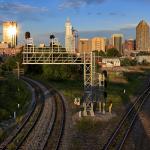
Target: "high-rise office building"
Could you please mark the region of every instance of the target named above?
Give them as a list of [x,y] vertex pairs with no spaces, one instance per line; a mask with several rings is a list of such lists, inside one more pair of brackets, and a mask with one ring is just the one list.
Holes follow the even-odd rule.
[[95,37],[91,39],[91,47],[92,51],[96,51],[94,50],[100,51],[104,51],[105,53],[105,47],[106,39],[102,37]]
[[112,38],[107,38],[106,41],[105,47],[105,51],[108,51],[106,50],[110,49],[115,47],[112,45]]
[[112,37],[112,43],[115,48],[121,53],[119,54],[123,54],[122,50],[123,36],[122,34],[113,34]]
[[66,30],[65,37],[65,43],[66,51],[71,53],[75,53],[75,38],[73,28],[71,24],[70,19],[68,18],[65,25],[65,32]]
[[125,40],[124,47],[124,49],[129,50],[135,50],[136,48],[136,44],[135,40],[131,39],[127,39],[129,40]]
[[79,39],[78,46],[78,48],[80,53],[84,53],[85,51],[85,53],[93,51],[91,49],[91,40],[89,39]]
[[3,22],[3,42],[5,42],[9,44],[10,44],[11,47],[15,47],[17,44],[17,23],[16,22],[8,21],[7,22]]
[[146,50],[147,51],[149,49],[150,41],[149,42],[150,38],[150,34],[149,36],[150,32],[149,26],[143,19],[138,25],[136,28],[136,50],[142,50],[142,51]]

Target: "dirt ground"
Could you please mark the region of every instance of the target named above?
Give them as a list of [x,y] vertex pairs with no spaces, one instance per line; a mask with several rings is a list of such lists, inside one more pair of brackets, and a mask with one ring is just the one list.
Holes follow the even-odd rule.
[[[68,109],[69,114],[67,123],[67,127],[65,131],[65,137],[62,143],[64,145],[65,149],[72,150],[98,150],[102,149],[104,145],[107,141],[116,126],[124,113],[128,105],[123,105],[116,109],[115,112],[115,116],[111,118],[104,121],[103,119],[94,119],[89,117],[80,119],[76,119],[76,121],[74,121],[74,115],[72,115],[71,111],[70,113],[71,109]],[[149,105],[150,107],[150,102],[149,100],[149,104],[145,104],[144,112],[141,112],[138,119],[131,136],[129,137],[128,146],[129,147],[125,147],[125,149],[130,150],[134,149],[141,150],[145,149],[146,150],[150,149],[149,143],[150,143],[149,139],[150,137],[150,120],[149,122],[150,116],[150,112]],[[145,80],[141,79],[143,83],[143,86],[139,87],[139,88],[138,92],[135,92],[135,95],[131,97],[130,95],[130,100],[133,102],[136,98],[139,93],[142,92],[145,86],[149,80],[149,76],[143,79]],[[127,69],[130,71],[130,72],[140,70],[139,68],[132,67]]]

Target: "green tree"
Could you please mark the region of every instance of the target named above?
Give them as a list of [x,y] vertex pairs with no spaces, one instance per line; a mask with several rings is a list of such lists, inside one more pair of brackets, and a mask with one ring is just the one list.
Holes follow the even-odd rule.
[[120,57],[121,56],[119,52],[116,48],[110,48],[112,49],[108,49],[106,53],[106,56],[109,57]]
[[16,61],[14,57],[7,57],[5,60],[3,66],[2,64],[2,69],[5,71],[12,71],[14,67],[15,69],[16,65]]
[[135,59],[133,60],[126,58],[121,61],[121,66],[133,66],[137,65],[137,61]]
[[121,60],[121,66],[131,66],[131,63],[129,59],[128,58],[124,58],[126,59]]
[[105,52],[101,50],[102,51],[99,51],[98,55],[104,57],[102,56],[106,56]]
[[103,56],[101,57],[106,56],[105,52],[101,50],[100,51],[96,50],[92,52],[95,52],[96,56]]
[[81,72],[80,71],[79,66],[73,65],[43,65],[43,75],[42,73],[43,78],[51,80],[64,80],[77,78],[79,77]]
[[20,66],[23,67],[22,62],[22,54],[20,53],[16,54],[18,55],[12,56],[8,56],[3,59],[3,63],[1,67],[3,71],[11,71],[15,68],[17,67],[17,62],[19,62]]
[[134,59],[132,60],[131,61],[131,65],[133,66],[137,65],[137,61],[138,60]]

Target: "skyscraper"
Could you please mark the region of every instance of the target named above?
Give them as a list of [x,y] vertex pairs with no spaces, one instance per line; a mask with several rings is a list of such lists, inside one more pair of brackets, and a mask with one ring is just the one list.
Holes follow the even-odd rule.
[[11,47],[15,47],[17,44],[17,23],[16,22],[6,21],[8,22],[3,22],[3,42],[5,42],[9,44],[10,44]]
[[75,53],[75,38],[72,25],[71,24],[70,19],[68,18],[65,25],[65,32],[66,30],[65,39],[65,43],[66,51],[71,53]]
[[122,34],[113,34],[112,37],[112,42],[113,46],[120,52],[121,55],[123,53],[122,50],[123,36]]
[[135,42],[136,44],[135,40],[131,39],[127,39],[129,40],[125,40],[124,47],[124,49],[129,50],[135,50]]
[[100,51],[104,51],[105,53],[105,47],[106,39],[102,37],[95,37],[91,39],[91,46],[93,52],[95,50]]
[[143,20],[141,21],[140,22],[136,28],[136,50],[142,50],[142,51],[146,50],[146,52],[149,48],[150,42],[149,43],[150,38],[149,25]]
[[79,52],[82,53],[87,52],[91,52],[92,51],[91,48],[91,40],[89,39],[79,39],[78,46]]

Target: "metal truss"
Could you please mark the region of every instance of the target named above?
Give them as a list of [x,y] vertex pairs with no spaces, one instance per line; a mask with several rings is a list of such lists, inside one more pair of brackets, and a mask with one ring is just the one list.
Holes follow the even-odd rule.
[[66,52],[64,48],[60,47],[42,47],[44,48],[37,47],[31,46],[33,47],[26,46],[23,51],[23,64],[65,64],[63,65],[73,64],[75,65],[80,64],[84,65],[84,102],[86,106],[86,110],[88,111],[92,111],[90,110],[93,109],[93,101],[95,100],[98,83],[99,83],[97,79],[98,79],[96,71],[96,65],[95,54],[94,52],[81,54],[80,55],[76,53],[70,53]]
[[53,51],[51,48],[47,47],[43,48],[29,47],[28,48],[24,48],[23,53],[23,64],[83,64],[84,54],[78,55],[75,53],[70,53],[63,51],[59,52],[61,51],[57,51],[54,49]]

